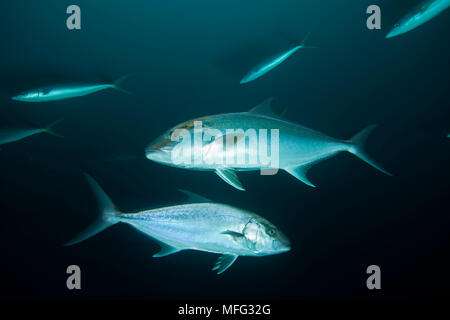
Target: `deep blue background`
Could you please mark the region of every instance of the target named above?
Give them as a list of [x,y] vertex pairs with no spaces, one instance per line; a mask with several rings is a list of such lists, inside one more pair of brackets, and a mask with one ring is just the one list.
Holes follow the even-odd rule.
[[[42,125],[64,117],[57,129],[65,139],[42,135],[1,147],[0,212],[1,298],[45,298],[236,299],[323,299],[440,297],[448,295],[449,210],[448,191],[450,152],[449,130],[450,12],[446,12],[416,30],[398,38],[384,39],[390,27],[417,1],[316,0],[190,1],[108,1],[104,0],[36,1],[17,0],[0,3],[0,100],[2,125],[18,114]],[[368,124],[380,124],[368,143],[368,151],[394,175],[387,177],[348,153],[319,164],[310,171],[310,178],[319,188],[312,189],[283,172],[267,178],[253,172],[239,174],[248,191],[243,193],[228,186],[212,173],[187,171],[155,164],[142,157],[146,144],[172,125],[202,115],[247,110],[271,95],[275,105],[288,107],[288,119],[338,138],[348,138]],[[157,260],[150,256],[158,250],[157,243],[127,226],[120,224],[81,244],[67,248],[60,246],[97,216],[97,205],[80,171],[93,174],[121,210],[135,210],[173,203],[182,199],[179,188],[191,190],[216,201],[252,210],[272,221],[290,238],[293,248],[286,254],[257,258],[242,257],[221,277],[210,271],[218,255],[187,251]],[[16,91],[61,81],[114,79],[128,73],[134,73],[123,86],[136,94],[132,96],[110,90],[77,99],[39,104],[27,104],[8,100]],[[308,31],[313,31],[308,42],[321,48],[298,52],[278,68],[249,85],[239,85],[240,78],[257,60],[290,47],[294,38],[300,41]],[[382,291],[370,292],[365,287],[367,265],[378,264],[382,270]],[[368,31],[365,10],[369,4],[379,4],[382,10],[382,31]],[[82,291],[66,290],[66,267],[75,263],[82,268]],[[66,30],[66,7],[78,3],[82,12],[82,31]]]

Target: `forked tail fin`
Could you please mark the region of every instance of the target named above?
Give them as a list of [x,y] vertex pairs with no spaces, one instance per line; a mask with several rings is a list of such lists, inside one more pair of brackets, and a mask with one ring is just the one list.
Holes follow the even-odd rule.
[[99,233],[109,227],[119,222],[117,215],[119,212],[114,205],[110,199],[102,189],[93,178],[86,174],[84,174],[98,202],[99,207],[101,214],[92,224],[82,231],[71,240],[64,245],[66,246],[73,245],[81,242]]
[[123,92],[127,94],[133,95],[133,93],[127,90],[122,87],[122,83],[131,75],[128,74],[118,79],[113,82],[113,88],[121,92]]
[[365,152],[364,146],[367,139],[371,132],[375,129],[376,125],[370,125],[356,134],[349,140],[347,142],[349,146],[347,151],[353,154],[373,167],[377,169],[387,175],[392,176],[389,172],[382,168],[382,166],[380,165]]
[[60,134],[54,131],[53,128],[63,120],[64,119],[60,119],[56,121],[55,121],[44,128],[43,131],[44,132],[57,137],[63,138],[64,137]]
[[319,48],[316,46],[310,46],[306,45],[306,41],[307,41],[311,33],[311,31],[309,31],[302,41],[300,45],[300,46],[302,49],[305,48]]

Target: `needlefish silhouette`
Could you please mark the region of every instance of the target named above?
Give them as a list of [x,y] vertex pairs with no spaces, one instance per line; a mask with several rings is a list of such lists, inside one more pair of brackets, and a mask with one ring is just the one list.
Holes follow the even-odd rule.
[[255,66],[247,72],[241,80],[239,84],[244,84],[253,81],[267,73],[275,68],[296,52],[301,49],[308,48],[317,48],[312,46],[306,46],[305,43],[308,38],[310,34],[309,32],[301,43],[301,44],[294,47],[260,63]]
[[441,13],[450,6],[450,0],[427,0],[422,2],[403,17],[398,21],[386,36],[387,39],[403,34],[412,30],[420,26],[435,17]]
[[108,89],[114,89],[128,94],[132,94],[121,87],[122,82],[129,76],[127,75],[120,78],[112,83],[79,83],[55,85],[32,89],[21,93],[11,98],[13,100],[24,102],[44,102],[62,100],[84,96],[100,91]]

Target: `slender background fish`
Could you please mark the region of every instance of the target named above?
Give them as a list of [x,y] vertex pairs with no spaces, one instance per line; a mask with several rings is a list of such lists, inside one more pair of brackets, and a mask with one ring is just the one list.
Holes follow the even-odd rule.
[[408,13],[398,22],[394,26],[386,36],[386,38],[391,38],[403,34],[412,30],[418,27],[438,15],[450,6],[450,0],[426,0],[420,4]]
[[[230,166],[223,161],[224,155],[223,149],[218,150],[217,140],[204,143],[196,148],[194,144],[191,152],[185,152],[178,141],[172,141],[172,134],[175,129],[188,129],[192,136],[191,141],[194,141],[194,121],[202,121],[203,127],[218,129],[225,134],[227,130],[265,129],[269,131],[273,129],[279,129],[279,167],[311,187],[316,187],[308,180],[307,171],[318,162],[324,160],[344,151],[350,152],[383,173],[390,175],[367,154],[364,149],[364,144],[369,134],[375,127],[374,125],[367,127],[348,140],[335,139],[319,132],[299,125],[281,118],[272,112],[271,105],[272,99],[268,99],[248,112],[223,114],[204,117],[186,122],[171,129],[151,143],[146,150],[146,157],[151,160],[171,166],[197,170],[213,170],[225,181],[239,190],[245,190],[237,176],[236,171],[246,171],[266,169],[271,169],[269,165],[261,163],[260,158],[258,163],[236,163]],[[247,159],[252,155],[259,154],[259,144],[236,143],[236,148],[225,151],[236,156]],[[192,153],[198,161],[178,161],[181,156],[190,157]],[[266,148],[270,150],[270,139]],[[178,164],[173,164],[176,159]]]
[[149,210],[133,213],[123,213],[118,210],[101,188],[90,176],[85,175],[99,203],[101,211],[101,217],[85,230],[65,245],[72,245],[80,242],[119,222],[128,224],[161,242],[161,250],[152,257],[163,257],[180,251],[189,249],[221,254],[213,268],[219,275],[232,265],[238,256],[262,256],[282,253],[290,250],[290,244],[287,238],[270,222],[256,214],[230,206],[211,202],[207,199],[189,192],[184,191],[190,198],[191,203]]
[[129,76],[127,75],[122,77],[110,84],[70,84],[49,86],[30,90],[21,93],[13,97],[12,100],[27,102],[43,102],[61,100],[73,98],[87,95],[110,88],[129,94],[132,94],[121,87],[122,82]]
[[294,47],[259,64],[254,67],[244,76],[240,82],[240,84],[244,84],[252,81],[262,76],[268,72],[275,68],[283,62],[293,54],[300,49],[305,48],[316,48],[311,46],[306,46],[305,43],[308,38],[310,34],[309,32],[304,39],[301,44]]
[[38,128],[29,123],[26,127],[22,127],[17,126],[8,128],[0,128],[0,145],[18,141],[37,134],[41,133],[45,133],[53,135],[58,137],[62,137],[61,135],[53,131],[53,127],[63,120],[58,120],[54,122],[43,128]]

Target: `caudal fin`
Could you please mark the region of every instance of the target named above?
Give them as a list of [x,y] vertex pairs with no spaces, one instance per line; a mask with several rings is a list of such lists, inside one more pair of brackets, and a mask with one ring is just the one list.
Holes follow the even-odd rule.
[[109,227],[119,222],[117,218],[118,211],[110,199],[102,189],[93,178],[86,174],[84,175],[88,182],[97,200],[101,214],[93,223],[84,230],[77,235],[71,240],[64,245],[66,246],[73,245],[81,242],[99,233]]
[[306,45],[306,41],[307,41],[311,33],[312,32],[308,32],[307,34],[302,41],[300,45],[300,46],[302,49],[305,48],[319,48],[316,46],[310,46]]
[[366,141],[371,132],[376,128],[376,125],[370,125],[355,135],[349,140],[347,141],[349,145],[348,151],[364,161],[373,167],[377,169],[387,175],[392,176],[389,172],[382,168],[382,166],[380,165],[365,152],[364,147]]
[[122,87],[122,83],[131,75],[128,74],[114,81],[113,86],[113,88],[121,92],[123,92],[130,95],[133,95],[133,93],[127,90]]
[[56,121],[55,121],[47,126],[43,129],[44,132],[57,137],[63,138],[64,137],[60,134],[54,131],[53,128],[63,120],[64,119],[60,119]]

